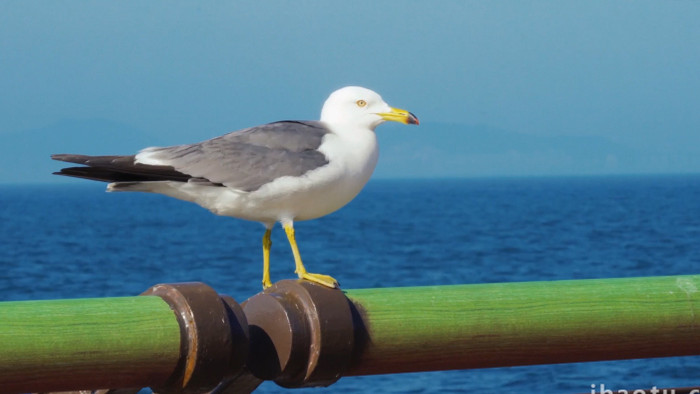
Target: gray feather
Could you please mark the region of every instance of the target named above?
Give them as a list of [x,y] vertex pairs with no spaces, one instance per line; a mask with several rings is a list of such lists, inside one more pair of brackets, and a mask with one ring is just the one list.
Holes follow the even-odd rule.
[[158,148],[147,148],[149,156],[161,161],[165,165],[170,166],[178,172],[194,177],[246,191],[256,190],[263,185],[283,176],[299,176],[329,163],[325,155],[317,150],[323,138],[329,131],[322,123],[311,121],[302,122],[294,121],[283,121],[245,129],[195,144]]

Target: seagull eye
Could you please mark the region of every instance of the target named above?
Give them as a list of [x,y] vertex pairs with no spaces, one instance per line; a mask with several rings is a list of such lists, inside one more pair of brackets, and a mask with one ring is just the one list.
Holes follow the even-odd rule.
[[367,104],[368,103],[364,100],[357,100],[356,103],[357,106],[360,107],[365,107]]

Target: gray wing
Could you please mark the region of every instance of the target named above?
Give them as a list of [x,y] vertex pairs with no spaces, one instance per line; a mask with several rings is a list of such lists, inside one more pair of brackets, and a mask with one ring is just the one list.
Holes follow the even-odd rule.
[[203,178],[210,182],[246,191],[253,191],[277,178],[284,176],[301,176],[307,172],[327,164],[328,160],[325,155],[317,150],[323,138],[329,131],[321,122],[282,121],[237,131],[209,140],[194,144],[159,148],[146,148],[136,156],[137,161],[143,160],[147,165],[150,159],[158,161],[160,165],[170,166],[177,171],[195,178]]

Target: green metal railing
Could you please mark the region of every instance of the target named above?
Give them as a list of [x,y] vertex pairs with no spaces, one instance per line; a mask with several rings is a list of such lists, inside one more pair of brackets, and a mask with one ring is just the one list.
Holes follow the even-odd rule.
[[700,355],[700,275],[681,276],[371,289],[335,290],[300,281],[284,281],[238,305],[231,297],[222,296],[202,283],[155,286],[139,297],[8,302],[0,303],[0,387],[2,392],[38,392],[89,389],[153,387],[160,392],[250,392],[265,378],[287,387],[330,385],[342,376],[654,357]]
[[117,298],[8,302],[0,303],[0,392],[45,391],[82,388],[141,387],[164,384],[180,360],[180,328],[168,304],[158,297],[124,297]]
[[700,276],[680,276],[615,279],[560,281],[379,289],[348,290],[347,295],[358,307],[364,310],[371,339],[359,359],[346,374],[358,375],[415,371],[474,368],[689,355],[700,354]]

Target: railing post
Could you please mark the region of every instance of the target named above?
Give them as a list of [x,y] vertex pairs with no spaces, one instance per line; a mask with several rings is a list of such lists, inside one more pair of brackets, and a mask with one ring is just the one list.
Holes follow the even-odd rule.
[[180,358],[174,373],[162,386],[156,387],[157,391],[171,393],[201,393],[213,390],[220,382],[237,374],[243,367],[248,354],[249,333],[246,318],[241,308],[231,297],[218,295],[212,288],[202,283],[193,282],[189,283],[155,285],[141,295],[155,295],[165,300],[175,313],[180,327]]
[[339,289],[331,289],[308,282],[292,280],[284,280],[275,284],[264,292],[250,298],[242,305],[249,324],[251,343],[251,350],[247,365],[251,372],[259,378],[273,381],[285,387],[327,386],[339,379],[351,361],[355,345],[353,320],[349,301]]

